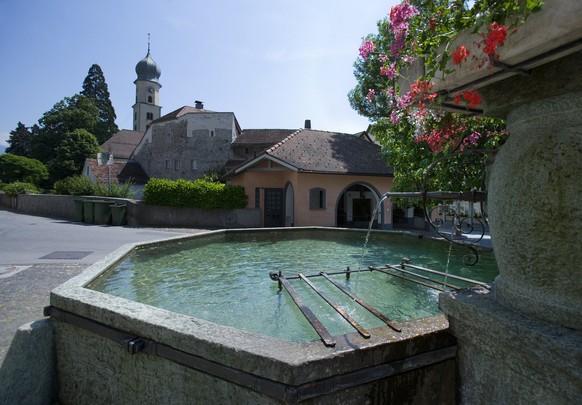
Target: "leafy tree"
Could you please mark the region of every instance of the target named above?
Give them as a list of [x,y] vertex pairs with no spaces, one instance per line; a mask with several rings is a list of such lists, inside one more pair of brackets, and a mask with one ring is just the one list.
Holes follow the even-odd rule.
[[48,171],[44,164],[37,160],[14,154],[5,153],[5,154],[0,155],[0,180],[6,183],[19,182],[32,183],[37,185],[48,178]]
[[31,157],[31,151],[33,134],[32,130],[29,130],[22,122],[18,122],[16,129],[10,132],[10,136],[8,142],[11,145],[6,149],[6,153],[23,156]]
[[32,157],[37,159],[46,164],[53,160],[57,149],[65,137],[65,135],[78,129],[82,129],[92,134],[99,121],[99,111],[91,99],[79,94],[77,94],[72,97],[67,97],[55,104],[52,109],[44,113],[39,122],[38,134],[33,137],[32,142]]
[[[426,106],[437,101],[440,94],[431,92],[430,82],[420,80],[408,85],[402,85],[418,78],[421,74],[394,68],[402,59],[403,45],[389,19],[378,21],[378,33],[366,37],[360,49],[360,56],[354,64],[354,74],[358,83],[348,95],[351,106],[360,114],[375,122],[372,131],[382,146],[388,163],[394,168],[395,175],[393,191],[419,191],[423,189],[425,175],[430,166],[431,172],[425,190],[439,190],[456,191],[480,188],[483,176],[483,155],[459,154],[463,151],[496,148],[503,142],[507,134],[502,121],[473,115],[467,115],[440,110],[428,110]],[[455,159],[443,160],[444,156],[453,154]]]
[[113,135],[119,131],[118,127],[115,123],[116,118],[116,114],[110,99],[110,95],[108,89],[102,70],[99,65],[93,64],[90,68],[86,77],[83,83],[83,90],[80,94],[93,100],[95,105],[99,111],[99,120],[93,132],[100,145],[107,140]]
[[83,168],[86,158],[93,156],[100,150],[98,142],[94,135],[83,129],[76,129],[66,134],[65,135],[55,150],[54,158],[49,161],[48,165],[51,177],[53,181],[80,174]]

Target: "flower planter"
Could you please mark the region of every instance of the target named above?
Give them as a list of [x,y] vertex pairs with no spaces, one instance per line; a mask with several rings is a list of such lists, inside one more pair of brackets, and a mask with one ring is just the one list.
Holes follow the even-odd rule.
[[[555,60],[582,49],[582,25],[579,20],[582,15],[582,1],[545,0],[544,5],[540,11],[530,15],[526,23],[519,26],[515,33],[508,35],[504,45],[497,49],[498,60],[504,64],[522,69],[528,70]],[[514,71],[492,66],[488,63],[482,63],[482,57],[487,56],[475,44],[482,41],[482,36],[465,30],[448,47],[450,53],[460,45],[464,45],[470,50],[470,56],[458,66],[449,61],[447,67],[455,70],[443,78],[442,74],[437,73],[432,81],[434,85],[433,91],[445,90],[454,92],[466,88],[477,89],[520,73]],[[483,26],[482,33],[487,28]],[[477,60],[471,57],[478,56]]]

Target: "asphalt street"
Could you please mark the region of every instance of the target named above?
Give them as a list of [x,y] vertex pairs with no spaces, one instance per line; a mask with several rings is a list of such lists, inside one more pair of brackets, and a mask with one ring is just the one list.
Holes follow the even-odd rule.
[[20,214],[0,208],[0,366],[3,361],[13,336],[19,326],[43,318],[43,307],[49,305],[50,291],[124,244],[165,239],[191,233],[203,232],[203,229],[162,229],[91,225],[64,220]]

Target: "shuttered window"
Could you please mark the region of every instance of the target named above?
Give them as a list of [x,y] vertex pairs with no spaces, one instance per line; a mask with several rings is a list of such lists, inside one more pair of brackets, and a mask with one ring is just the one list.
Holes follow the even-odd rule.
[[310,196],[309,200],[310,210],[325,209],[326,205],[325,199],[326,195],[325,189],[321,188],[311,188],[310,191]]

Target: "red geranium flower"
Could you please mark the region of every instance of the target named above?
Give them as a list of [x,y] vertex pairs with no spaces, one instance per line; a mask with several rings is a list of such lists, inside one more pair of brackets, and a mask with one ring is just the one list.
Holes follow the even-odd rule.
[[453,60],[453,64],[458,65],[467,58],[470,53],[470,52],[464,45],[460,45],[453,53],[452,56]]

